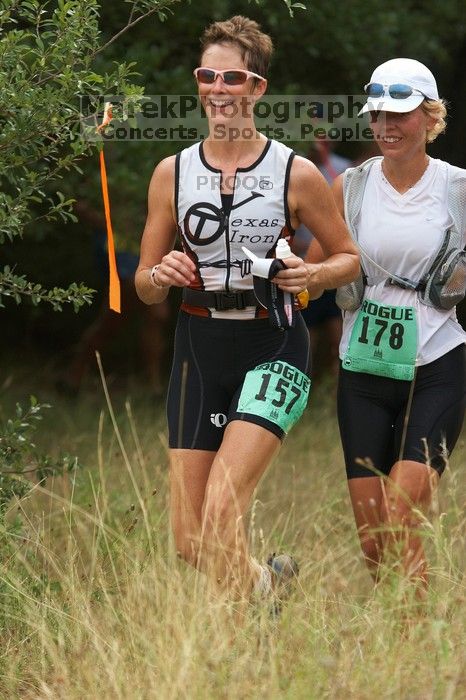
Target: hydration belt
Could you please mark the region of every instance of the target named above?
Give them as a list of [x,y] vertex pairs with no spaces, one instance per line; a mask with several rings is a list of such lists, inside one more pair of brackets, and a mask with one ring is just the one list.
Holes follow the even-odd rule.
[[256,307],[258,302],[253,290],[235,291],[202,291],[189,288],[183,288],[182,298],[184,303],[194,306],[209,308],[213,308],[217,311],[222,311],[234,309],[241,310],[252,306]]

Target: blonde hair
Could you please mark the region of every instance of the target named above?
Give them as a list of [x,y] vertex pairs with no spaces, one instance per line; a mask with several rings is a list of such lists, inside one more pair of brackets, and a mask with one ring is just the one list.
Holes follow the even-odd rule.
[[244,16],[238,15],[224,21],[215,22],[206,28],[201,38],[201,56],[209,45],[221,43],[231,44],[239,49],[247,69],[266,78],[273,50],[273,44],[270,36],[262,32],[258,23]]
[[436,122],[433,127],[427,129],[426,138],[426,143],[432,143],[439,135],[445,131],[446,127],[446,118],[447,114],[446,103],[443,99],[435,100],[427,100],[427,99],[422,102],[421,106],[424,113],[428,116],[435,118]]

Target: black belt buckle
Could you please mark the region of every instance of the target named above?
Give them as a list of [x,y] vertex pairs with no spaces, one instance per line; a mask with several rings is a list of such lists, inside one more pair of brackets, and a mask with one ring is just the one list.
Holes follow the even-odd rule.
[[414,283],[407,278],[401,277],[397,279],[391,278],[388,279],[388,284],[392,286],[396,286],[403,289],[415,291],[419,291],[420,289],[419,284]]
[[245,301],[242,292],[215,292],[215,307],[216,311],[222,311],[234,309],[242,310],[246,308]]

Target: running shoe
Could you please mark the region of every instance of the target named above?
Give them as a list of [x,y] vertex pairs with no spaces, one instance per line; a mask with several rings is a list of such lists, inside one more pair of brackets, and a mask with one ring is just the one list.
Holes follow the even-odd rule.
[[289,598],[299,573],[299,567],[295,559],[287,554],[278,554],[273,553],[267,560],[267,565],[271,573],[272,583],[272,589],[274,597],[274,601],[271,613],[273,617],[279,616],[281,612],[283,602]]

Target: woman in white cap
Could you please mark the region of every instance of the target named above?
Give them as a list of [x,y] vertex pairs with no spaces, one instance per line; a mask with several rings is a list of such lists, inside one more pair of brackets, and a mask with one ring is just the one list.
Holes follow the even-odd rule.
[[[401,560],[403,573],[417,581],[421,592],[427,584],[427,566],[419,528],[421,520],[418,512],[427,507],[462,428],[465,403],[465,333],[457,321],[454,306],[465,294],[465,209],[466,171],[427,156],[426,148],[445,128],[446,107],[438,94],[436,80],[428,68],[414,59],[396,58],[378,66],[365,88],[367,102],[360,113],[369,112],[372,131],[382,154],[346,172],[335,181],[334,193],[361,254],[362,271],[358,283],[340,289],[337,297],[344,312],[344,326],[340,349],[341,364],[338,399],[338,416],[353,509],[364,557],[375,580],[380,577],[380,565],[391,554],[393,564]],[[308,260],[316,262],[320,255],[316,242]]]

